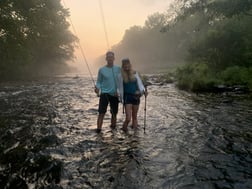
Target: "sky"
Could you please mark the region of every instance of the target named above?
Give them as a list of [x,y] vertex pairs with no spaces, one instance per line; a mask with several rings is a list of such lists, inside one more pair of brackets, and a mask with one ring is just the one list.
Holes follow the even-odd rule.
[[[104,55],[108,49],[108,45],[111,47],[121,41],[126,30],[135,25],[140,26],[144,26],[145,21],[148,17],[154,13],[158,12],[163,13],[168,9],[169,5],[172,0],[62,0],[62,3],[65,8],[69,9],[70,13],[70,19],[72,23],[71,29],[75,35],[79,38],[81,48],[83,49],[84,55],[86,59],[88,64],[92,64],[95,58],[99,56]],[[73,65],[81,68],[85,59],[84,58],[79,48],[75,48],[75,55],[76,57]],[[74,26],[74,30],[72,29]]]

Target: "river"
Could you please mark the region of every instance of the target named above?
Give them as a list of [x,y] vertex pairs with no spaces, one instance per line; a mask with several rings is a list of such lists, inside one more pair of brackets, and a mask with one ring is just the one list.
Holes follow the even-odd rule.
[[121,104],[119,109],[117,129],[113,130],[109,127],[110,121],[110,115],[106,113],[102,131],[99,135],[95,132],[96,126],[98,99],[93,91],[92,79],[85,77],[59,77],[40,81],[16,83],[5,83],[0,85],[0,185],[4,188],[33,189],[38,188],[73,189],[98,188],[105,189],[197,189],[247,189],[252,188],[252,101],[250,95],[210,94],[194,94],[179,90],[172,84],[159,85],[155,84],[148,86],[149,94],[146,99],[142,96],[139,112],[139,129],[135,130],[129,129],[128,134],[121,130],[124,117]]

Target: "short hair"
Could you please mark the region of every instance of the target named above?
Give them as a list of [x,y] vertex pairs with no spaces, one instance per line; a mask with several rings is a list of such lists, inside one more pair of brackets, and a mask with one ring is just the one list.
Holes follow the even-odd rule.
[[112,51],[107,51],[106,53],[106,57],[110,55],[114,56],[114,52]]

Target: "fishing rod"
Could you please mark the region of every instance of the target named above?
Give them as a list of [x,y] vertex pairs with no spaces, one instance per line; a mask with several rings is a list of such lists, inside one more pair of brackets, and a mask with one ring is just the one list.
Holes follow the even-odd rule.
[[[89,74],[90,74],[92,81],[95,87],[95,81],[91,71],[86,57],[83,49],[81,45],[80,40],[78,40],[78,45],[81,51],[82,56],[84,60],[84,62],[85,62],[88,69]],[[73,23],[71,18],[69,15],[69,20],[73,30],[74,34],[78,37],[78,35]],[[67,7],[65,1],[66,0],[63,0],[63,3],[65,7]]]
[[107,49],[110,50],[110,46],[108,36],[106,25],[104,13],[103,8],[102,2],[103,1],[99,0],[99,3],[100,11],[102,19],[103,27],[105,35],[107,45]]

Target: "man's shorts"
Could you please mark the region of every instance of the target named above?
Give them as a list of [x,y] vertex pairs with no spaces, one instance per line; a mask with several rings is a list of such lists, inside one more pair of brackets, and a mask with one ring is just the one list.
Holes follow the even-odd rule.
[[101,114],[105,114],[107,110],[108,104],[110,104],[110,110],[111,114],[116,115],[118,112],[118,106],[119,102],[118,97],[109,95],[109,94],[104,93],[100,95],[99,103],[99,107],[98,112]]

